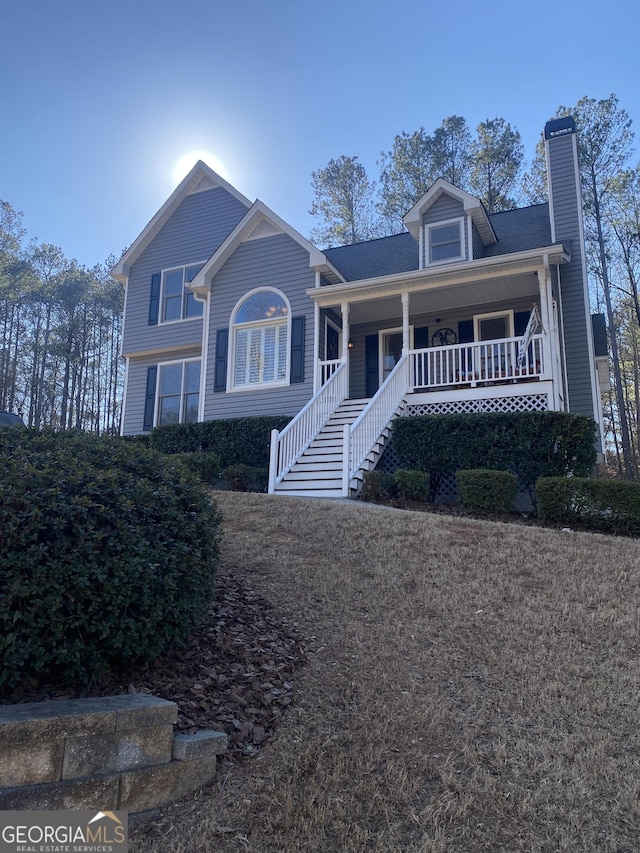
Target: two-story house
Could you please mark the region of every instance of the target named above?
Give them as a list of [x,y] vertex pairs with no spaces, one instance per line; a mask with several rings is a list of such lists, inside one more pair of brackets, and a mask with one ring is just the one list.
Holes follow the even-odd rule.
[[364,470],[374,467],[384,448],[390,421],[398,415],[456,412],[562,410],[585,414],[602,423],[599,381],[607,383],[606,340],[601,316],[590,317],[575,122],[568,117],[545,125],[549,203],[488,215],[479,199],[439,179],[405,216],[405,233],[321,252],[260,201],[251,202],[201,161],[193,168],[114,268],[113,275],[126,286],[123,355],[127,361],[122,434],[144,433],[156,425],[263,414],[294,415],[286,430],[272,436],[270,492],[335,496],[356,490]]

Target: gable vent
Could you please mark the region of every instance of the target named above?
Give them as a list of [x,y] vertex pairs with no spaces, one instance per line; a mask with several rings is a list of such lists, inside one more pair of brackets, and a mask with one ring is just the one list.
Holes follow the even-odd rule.
[[263,218],[253,230],[248,235],[244,240],[250,240],[273,236],[282,233],[275,225],[268,220]]
[[196,186],[190,191],[190,195],[191,194],[208,190],[215,188],[218,185],[207,176],[203,176]]

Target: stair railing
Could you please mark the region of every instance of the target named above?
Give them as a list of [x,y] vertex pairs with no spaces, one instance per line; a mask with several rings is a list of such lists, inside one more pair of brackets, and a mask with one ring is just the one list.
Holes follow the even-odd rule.
[[343,495],[348,496],[351,479],[362,465],[368,455],[393,417],[410,387],[410,371],[411,361],[409,355],[405,354],[400,359],[366,407],[350,427],[345,426],[344,435],[343,479]]
[[281,481],[328,420],[338,406],[346,399],[348,392],[348,372],[346,363],[342,363],[319,390],[282,431],[272,430],[271,438],[268,493],[273,494],[277,483]]

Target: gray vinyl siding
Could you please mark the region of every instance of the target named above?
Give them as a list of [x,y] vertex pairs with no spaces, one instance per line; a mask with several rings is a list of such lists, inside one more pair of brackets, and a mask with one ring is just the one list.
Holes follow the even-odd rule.
[[[315,285],[315,273],[310,269],[308,252],[287,235],[280,235],[242,242],[213,280],[212,285],[208,347],[204,420],[267,414],[295,415],[306,403],[313,394],[314,348],[314,315],[313,304],[305,291]],[[257,287],[272,287],[282,292],[290,302],[292,317],[304,316],[306,320],[305,337],[304,382],[270,388],[225,392],[214,392],[214,372],[217,329],[229,327],[231,315],[241,297]],[[232,369],[233,341],[230,330],[227,366],[227,377]]]
[[593,399],[592,364],[588,337],[591,333],[589,315],[586,310],[585,295],[587,286],[583,269],[583,248],[580,237],[581,200],[576,179],[577,167],[574,145],[575,134],[549,139],[550,200],[555,231],[554,236],[556,242],[571,246],[571,262],[560,269],[560,297],[564,338],[564,352],[568,386],[569,407],[572,412],[585,414],[591,417],[597,417]]
[[211,256],[246,213],[246,206],[221,187],[188,195],[133,265],[130,272],[127,290],[123,340],[123,354],[132,354],[157,349],[177,348],[202,342],[203,321],[200,317],[173,323],[148,325],[151,276],[168,268],[204,262]]
[[172,353],[168,356],[152,356],[129,359],[127,383],[127,395],[123,421],[123,435],[129,435],[143,433],[143,428],[146,388],[147,370],[150,366],[159,365],[166,362],[193,358],[201,355],[201,346],[193,348],[187,348]]
[[477,259],[483,257],[485,247],[475,225],[472,224],[472,235],[473,255],[473,259]]

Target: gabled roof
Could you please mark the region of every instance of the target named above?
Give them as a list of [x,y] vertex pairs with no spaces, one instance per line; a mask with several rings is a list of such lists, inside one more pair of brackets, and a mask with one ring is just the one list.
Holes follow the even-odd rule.
[[287,235],[309,253],[309,262],[310,268],[329,274],[335,281],[344,281],[344,278],[323,253],[276,214],[261,201],[257,199],[242,219],[208,260],[190,285],[190,289],[196,292],[210,289],[210,282],[241,243],[247,240],[283,233]]
[[199,160],[147,225],[111,271],[111,275],[122,283],[126,283],[131,266],[158,233],[185,198],[192,193],[219,187],[227,191],[245,206],[250,209],[252,203],[234,187],[210,168],[207,164]]
[[465,211],[470,214],[478,232],[485,246],[495,243],[497,239],[492,227],[488,214],[480,200],[443,179],[439,178],[425,194],[403,218],[405,226],[417,242],[423,214],[441,195],[446,194],[461,202]]

